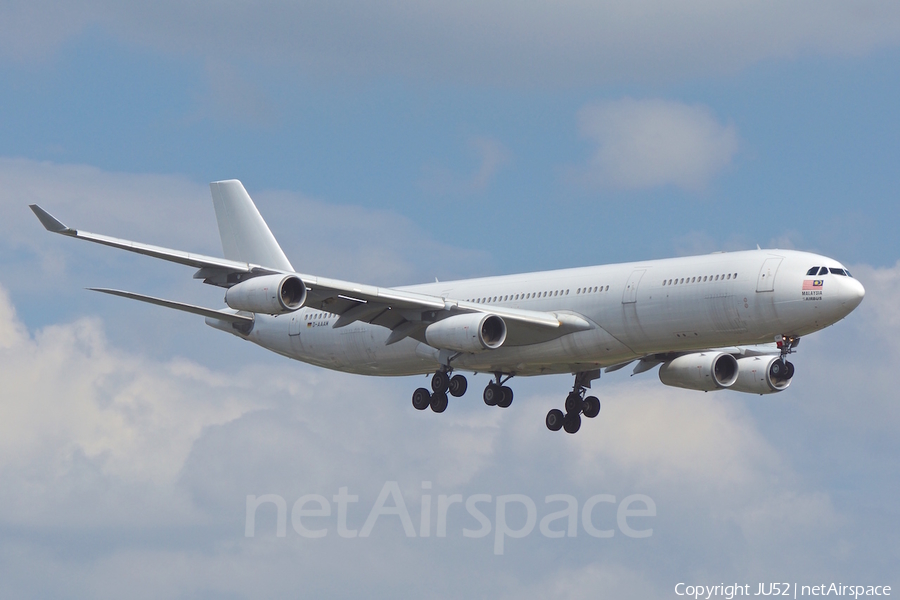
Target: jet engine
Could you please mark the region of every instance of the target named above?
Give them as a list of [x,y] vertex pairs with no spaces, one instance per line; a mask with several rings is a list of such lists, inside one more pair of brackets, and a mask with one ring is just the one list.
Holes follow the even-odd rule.
[[782,361],[779,356],[758,356],[754,357],[746,357],[738,359],[738,377],[731,389],[747,393],[764,394],[779,392],[787,388],[790,384],[793,374],[793,365]]
[[731,354],[719,352],[705,352],[684,355],[662,364],[659,371],[659,378],[663,384],[692,390],[709,391],[728,388],[734,385],[738,378],[738,362]]
[[225,301],[230,308],[237,310],[274,315],[292,312],[302,307],[306,301],[307,290],[305,285],[299,276],[276,274],[256,277],[237,284],[226,290]]
[[463,352],[479,352],[498,348],[504,343],[507,333],[507,327],[502,318],[496,315],[480,313],[468,313],[449,317],[431,324],[425,329],[425,337],[428,344],[432,347]]

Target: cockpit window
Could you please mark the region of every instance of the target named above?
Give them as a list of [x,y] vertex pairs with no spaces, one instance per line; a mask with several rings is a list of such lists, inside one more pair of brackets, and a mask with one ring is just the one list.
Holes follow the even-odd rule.
[[814,276],[818,274],[819,267],[817,266],[809,269],[806,274],[808,276]]
[[852,278],[853,277],[849,271],[850,270],[845,269],[844,271],[846,275],[847,276]]
[[824,275],[828,274],[828,268],[824,267],[821,267],[818,274],[820,275]]
[[833,274],[844,276],[845,274],[844,270],[840,268],[830,268],[830,272]]

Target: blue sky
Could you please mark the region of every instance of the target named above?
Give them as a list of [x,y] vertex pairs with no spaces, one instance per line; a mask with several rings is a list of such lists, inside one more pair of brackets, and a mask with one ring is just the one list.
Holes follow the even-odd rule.
[[[673,584],[793,580],[895,585],[898,482],[894,374],[900,329],[893,305],[900,283],[897,191],[900,180],[900,10],[892,2],[690,3],[453,3],[157,3],[147,6],[49,0],[0,6],[0,293],[0,370],[9,387],[0,404],[0,569],[5,592],[20,596],[117,597],[138,587],[148,596],[221,597],[277,596],[306,585],[321,594],[432,595],[672,597]],[[200,319],[85,292],[85,286],[107,285],[218,307],[222,294],[192,281],[184,269],[44,234],[25,205],[37,201],[68,224],[92,231],[211,254],[220,252],[207,181],[241,178],[298,270],[386,285],[769,246],[814,250],[841,260],[867,285],[867,300],[843,323],[803,341],[792,388],[770,399],[684,392],[663,387],[652,372],[632,379],[620,371],[601,382],[602,416],[576,436],[548,436],[541,420],[571,384],[567,376],[515,381],[516,401],[508,412],[487,411],[473,392],[442,416],[413,414],[408,397],[418,380],[368,380],[294,364],[205,327]],[[416,507],[423,481],[433,481],[435,493],[526,494],[540,502],[547,494],[648,494],[659,508],[652,539],[547,539],[535,533],[494,557],[489,539],[408,540],[394,520],[367,540],[244,537],[244,501],[247,494],[332,495],[346,485],[371,504],[385,481],[394,479]],[[352,582],[335,565],[349,555],[359,571]],[[409,563],[419,558],[429,567],[410,574]]]

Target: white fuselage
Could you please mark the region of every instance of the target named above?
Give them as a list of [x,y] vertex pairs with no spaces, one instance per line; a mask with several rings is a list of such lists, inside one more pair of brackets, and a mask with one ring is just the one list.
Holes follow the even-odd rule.
[[[457,355],[451,363],[456,370],[532,375],[547,373],[574,373],[611,365],[653,354],[772,342],[777,335],[797,337],[825,328],[852,312],[864,295],[863,285],[848,275],[807,276],[812,266],[843,268],[837,261],[817,254],[785,250],[756,250],[434,283],[398,288],[440,296],[451,302],[474,302],[485,308],[496,306],[581,315],[593,328],[542,342]],[[337,315],[305,308],[293,313],[276,316],[258,314],[252,332],[245,337],[254,343],[294,359],[335,370],[372,375],[405,375],[431,373],[441,364],[438,350],[410,337],[386,346],[390,330],[358,321],[342,328],[333,328]],[[814,289],[804,289],[804,281],[817,280]]]

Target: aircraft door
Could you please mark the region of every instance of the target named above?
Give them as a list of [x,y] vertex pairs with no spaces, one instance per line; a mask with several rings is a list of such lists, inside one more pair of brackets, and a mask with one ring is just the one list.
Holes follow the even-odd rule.
[[289,336],[299,336],[301,331],[301,321],[297,315],[292,315],[289,330]]
[[295,352],[300,352],[302,349],[301,340],[302,320],[298,314],[292,314],[289,326],[289,338],[291,350]]
[[627,282],[623,295],[622,303],[625,304],[636,303],[637,299],[637,292],[640,281],[646,271],[645,269],[637,269],[632,273]]
[[770,257],[765,260],[758,276],[757,292],[770,292],[774,291],[775,278],[779,267],[784,257]]

